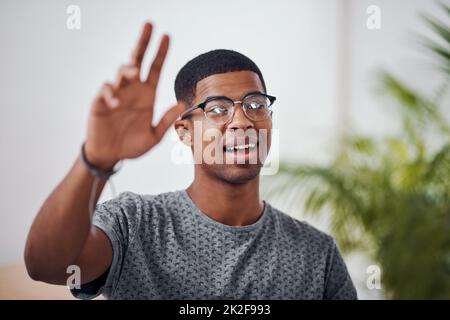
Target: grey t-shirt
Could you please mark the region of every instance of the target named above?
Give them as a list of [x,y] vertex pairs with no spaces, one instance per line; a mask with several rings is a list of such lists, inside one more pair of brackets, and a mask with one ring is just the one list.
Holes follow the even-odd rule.
[[109,271],[94,289],[91,283],[71,292],[78,298],[89,299],[101,294],[110,299],[357,299],[356,291],[340,253],[332,237],[283,213],[265,202],[262,216],[253,224],[239,227],[226,225],[212,219],[198,209],[184,189],[155,195],[140,195],[126,191],[113,199],[96,206],[93,223],[107,234],[112,244],[113,258]]

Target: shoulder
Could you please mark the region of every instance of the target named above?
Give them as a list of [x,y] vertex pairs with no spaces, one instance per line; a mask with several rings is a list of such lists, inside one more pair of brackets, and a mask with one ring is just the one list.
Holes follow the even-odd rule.
[[172,191],[156,194],[138,194],[131,192],[124,192],[118,196],[118,200],[123,208],[128,211],[127,215],[133,214],[140,222],[149,223],[152,225],[159,224],[166,224],[170,222],[184,203],[182,195],[182,191],[178,190],[176,191]]
[[135,208],[142,202],[140,198],[141,197],[140,195],[133,192],[127,191],[119,193],[120,194],[115,197],[104,202],[99,205],[98,206],[105,209],[111,210],[115,210],[127,208]]
[[93,223],[104,231],[111,229],[117,234],[123,235],[131,239],[138,232],[147,232],[149,228],[153,228],[161,223],[165,225],[168,221],[167,217],[170,215],[172,206],[176,205],[178,196],[178,192],[169,192],[151,195],[144,195],[128,191],[119,193],[116,197],[97,205],[93,219]]
[[180,190],[176,190],[178,191],[172,191],[156,194],[150,194],[140,195],[140,197],[143,202],[158,206],[176,206],[179,204],[182,191]]
[[168,192],[157,194],[140,194],[129,191],[124,191],[126,192],[122,192],[114,198],[104,202],[98,206],[107,209],[111,211],[124,210],[128,213],[136,213],[142,211],[146,211],[163,206],[176,206],[178,199],[179,195],[179,191]]
[[302,221],[287,214],[269,204],[272,213],[276,222],[276,225],[287,240],[297,245],[324,252],[330,253],[335,244],[333,237],[325,232],[318,229],[306,221]]

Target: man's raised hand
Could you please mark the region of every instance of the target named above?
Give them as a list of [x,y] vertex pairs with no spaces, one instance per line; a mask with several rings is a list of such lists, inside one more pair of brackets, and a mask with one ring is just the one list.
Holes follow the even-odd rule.
[[89,117],[88,128],[85,150],[88,161],[103,169],[111,169],[119,160],[135,158],[147,152],[160,141],[170,126],[185,109],[184,103],[179,103],[171,107],[163,116],[157,125],[153,125],[154,103],[161,70],[169,47],[169,39],[168,35],[163,36],[156,56],[151,65],[148,75],[142,81],[140,76],[143,59],[151,37],[153,26],[149,23],[145,23],[137,44],[131,55],[130,63],[120,66],[115,83],[105,83],[94,100]]

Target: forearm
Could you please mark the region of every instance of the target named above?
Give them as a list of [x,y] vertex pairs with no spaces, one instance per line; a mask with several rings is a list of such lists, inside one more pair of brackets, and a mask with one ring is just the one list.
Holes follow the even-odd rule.
[[[44,281],[51,278],[56,274],[65,273],[67,266],[73,263],[81,252],[92,228],[89,207],[91,193],[95,179],[81,161],[77,159],[68,174],[48,197],[39,211],[33,223],[28,236],[25,251],[25,260],[28,272],[32,278]],[[106,182],[102,180],[97,185],[93,205],[97,202]]]

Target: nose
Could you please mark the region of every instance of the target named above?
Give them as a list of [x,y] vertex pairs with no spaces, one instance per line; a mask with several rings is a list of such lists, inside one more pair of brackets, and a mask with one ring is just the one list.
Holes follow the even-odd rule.
[[227,126],[228,130],[233,130],[240,129],[245,130],[250,128],[254,128],[254,125],[252,121],[246,116],[241,103],[235,105],[235,111],[233,117]]

